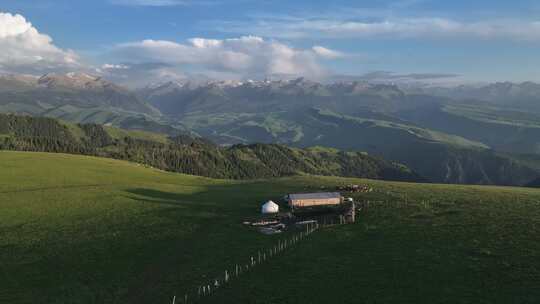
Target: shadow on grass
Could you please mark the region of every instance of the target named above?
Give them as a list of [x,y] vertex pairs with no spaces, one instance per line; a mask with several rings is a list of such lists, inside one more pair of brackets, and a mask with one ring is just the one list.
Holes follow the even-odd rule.
[[196,194],[186,194],[166,192],[153,189],[141,188],[135,188],[133,189],[128,189],[127,192],[130,193],[129,198],[141,202],[146,203],[161,204],[175,206],[190,206],[200,204],[191,199],[196,198]]
[[[221,260],[236,261],[249,255],[270,240],[245,228],[242,222],[245,218],[259,214],[261,204],[264,200],[282,197],[289,185],[277,183],[273,186],[260,182],[249,182],[214,185],[205,185],[200,191],[187,193],[165,191],[147,188],[134,188],[126,190],[126,196],[137,203],[154,205],[148,212],[157,217],[166,218],[170,229],[179,229],[190,224],[190,233],[175,240],[170,246],[163,249],[150,261],[148,265],[130,285],[126,303],[153,303],[156,299],[168,294],[174,294],[168,283],[180,290],[188,290],[195,289],[194,282],[200,280],[200,273],[193,277],[190,272],[198,273],[200,269],[211,274],[220,272],[224,269]],[[182,279],[178,281],[178,270],[171,269],[169,265],[183,265]],[[170,276],[175,276],[175,281],[171,283]]]
[[128,198],[141,203],[166,205],[174,207],[186,208],[196,212],[221,212],[246,215],[251,215],[259,209],[261,204],[270,199],[279,201],[287,191],[287,185],[276,185],[276,187],[269,187],[267,183],[254,181],[249,183],[230,184],[220,185],[208,185],[201,191],[189,193],[174,192],[170,192],[147,188],[134,188],[126,190]]

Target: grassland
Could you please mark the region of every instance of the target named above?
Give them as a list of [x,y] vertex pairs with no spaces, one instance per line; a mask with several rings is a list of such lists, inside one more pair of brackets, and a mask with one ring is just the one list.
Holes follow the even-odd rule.
[[533,112],[528,112],[516,110],[511,110],[504,108],[482,105],[484,106],[478,106],[466,104],[458,104],[454,105],[446,105],[443,109],[447,112],[456,115],[465,117],[469,119],[490,123],[501,124],[526,128],[539,128],[540,124],[538,123],[540,118],[539,115]]
[[376,191],[357,197],[372,202],[355,224],[322,230],[269,263],[261,265],[205,300],[209,303],[539,303],[540,296],[540,190],[521,188],[411,184],[311,176],[241,182],[209,179],[164,172],[123,161],[60,154],[0,152],[0,303],[169,303],[172,296],[193,288],[232,264],[243,261],[259,248],[273,243],[277,236],[265,236],[242,226],[241,221],[257,213],[263,200],[280,198],[285,192],[313,190],[348,183],[370,184]]

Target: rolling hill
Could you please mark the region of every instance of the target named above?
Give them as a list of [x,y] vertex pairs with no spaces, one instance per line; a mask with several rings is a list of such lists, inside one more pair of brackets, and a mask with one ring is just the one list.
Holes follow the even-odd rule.
[[486,115],[487,108],[477,106],[475,112],[449,98],[404,91],[396,86],[361,82],[322,84],[303,79],[286,81],[242,82],[213,82],[200,85],[169,83],[139,91],[141,97],[149,101],[172,120],[179,121],[187,129],[221,144],[250,143],[256,142],[281,143],[297,147],[324,146],[347,150],[362,151],[405,164],[433,182],[476,184],[525,184],[535,176],[534,172],[512,174],[520,165],[508,154],[515,153],[536,153],[540,144],[540,133],[534,122],[534,117],[525,118],[507,109]]
[[360,177],[394,180],[419,181],[424,179],[403,165],[357,152],[347,152],[317,147],[306,149],[292,148],[275,144],[238,145],[230,147],[220,147],[203,139],[183,135],[172,137],[160,134],[138,131],[130,131],[94,124],[72,124],[52,119],[17,116],[0,114],[0,149],[45,152],[58,152],[109,157],[133,161],[165,170],[217,178],[248,179],[289,176],[293,175],[308,174]]
[[82,124],[99,124],[133,130],[142,130],[174,136],[189,134],[206,138],[219,145],[253,144],[258,143],[277,144],[304,149],[319,146],[363,153],[404,164],[431,182],[473,184],[523,185],[538,177],[538,170],[519,161],[520,155],[537,155],[540,151],[540,114],[534,105],[539,99],[537,87],[533,83],[515,84],[498,84],[477,88],[461,87],[449,89],[437,88],[403,89],[394,85],[361,82],[319,83],[303,79],[271,81],[211,81],[204,83],[166,83],[152,86],[132,92],[96,76],[70,73],[45,75],[41,77],[21,76],[0,76],[0,112],[49,117]]
[[77,123],[92,123],[107,124],[129,129],[145,130],[159,132],[165,132],[169,134],[179,134],[182,130],[159,120],[160,115],[159,111],[138,97],[131,91],[99,77],[83,73],[68,73],[66,74],[48,74],[38,77],[19,75],[0,75],[0,112],[24,115],[42,116],[61,119]]
[[118,160],[73,155],[2,151],[0,155],[0,254],[2,282],[0,286],[0,303],[170,303],[176,294],[178,303],[182,303],[184,294],[211,280],[236,263],[244,263],[261,248],[267,248],[289,234],[268,236],[245,227],[242,221],[258,213],[261,202],[271,198],[277,201],[286,193],[307,191],[349,183],[366,184],[375,189],[372,193],[355,195],[358,201],[371,201],[369,208],[362,210],[355,224],[322,229],[265,264],[259,265],[199,302],[204,303],[443,303],[535,303],[539,301],[538,279],[540,275],[540,191],[536,189],[501,187],[418,184],[310,176],[303,176],[269,180],[245,181],[216,180],[165,172]]

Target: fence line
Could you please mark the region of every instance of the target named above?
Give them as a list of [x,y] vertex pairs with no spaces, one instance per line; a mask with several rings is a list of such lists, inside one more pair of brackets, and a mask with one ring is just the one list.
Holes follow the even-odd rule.
[[[224,270],[222,275],[207,283],[199,286],[195,293],[185,293],[183,300],[178,304],[184,304],[193,303],[200,299],[211,295],[218,289],[228,283],[232,280],[239,277],[253,268],[257,265],[268,261],[282,252],[301,241],[320,228],[342,225],[348,223],[347,219],[343,215],[339,215],[339,220],[324,218],[322,223],[316,221],[307,225],[306,230],[287,238],[280,240],[272,246],[262,250],[258,250],[256,255],[251,256],[246,264],[235,264],[232,268]],[[397,203],[390,201],[362,201],[358,207],[358,210],[367,211],[374,207],[385,207],[391,203]],[[172,304],[176,304],[176,296],[173,296]],[[405,205],[408,203],[399,201],[398,205]]]
[[288,238],[282,239],[273,245],[262,250],[258,250],[256,255],[251,255],[246,264],[240,264],[236,263],[233,267],[224,270],[221,275],[211,281],[199,286],[192,292],[185,293],[182,301],[178,303],[176,295],[172,298],[172,304],[183,304],[194,303],[198,300],[211,295],[217,290],[234,279],[236,279],[256,266],[265,262],[276,256],[306,238],[321,227],[325,227],[330,225],[321,225],[317,222],[307,224],[305,230],[298,233]]
[[[315,221],[307,225],[305,231],[302,231],[288,238],[279,240],[271,246],[261,250],[258,250],[256,255],[251,255],[246,264],[235,264],[234,266],[223,271],[223,275],[220,275],[212,281],[199,286],[194,293],[189,292],[185,293],[181,304],[195,303],[197,301],[211,295],[221,287],[227,284],[232,280],[241,276],[256,266],[271,260],[272,258],[306,238],[314,232],[321,228],[346,224],[351,222],[344,216],[340,214],[338,222],[333,219],[329,220],[323,217],[323,222]],[[372,207],[385,205],[386,201],[363,201],[357,209],[353,206],[353,212],[360,210],[368,211]],[[176,304],[176,296],[174,296],[172,304]],[[353,216],[352,222],[355,221]]]

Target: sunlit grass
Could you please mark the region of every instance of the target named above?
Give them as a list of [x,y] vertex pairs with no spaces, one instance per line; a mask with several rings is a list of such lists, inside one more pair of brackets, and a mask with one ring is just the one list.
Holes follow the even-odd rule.
[[359,201],[370,201],[369,207],[362,212],[356,224],[322,230],[283,255],[255,269],[205,300],[210,303],[522,303],[535,303],[539,301],[540,261],[540,191],[536,189],[403,183],[307,176],[244,182],[219,180],[169,173],[122,161],[60,154],[0,152],[0,303],[168,303],[173,295],[181,295],[235,264],[243,261],[259,249],[274,242],[276,238],[262,235],[243,226],[241,221],[259,213],[260,203],[268,199],[278,200],[286,193],[298,191],[318,191],[349,183],[370,184],[375,192],[356,195]]

